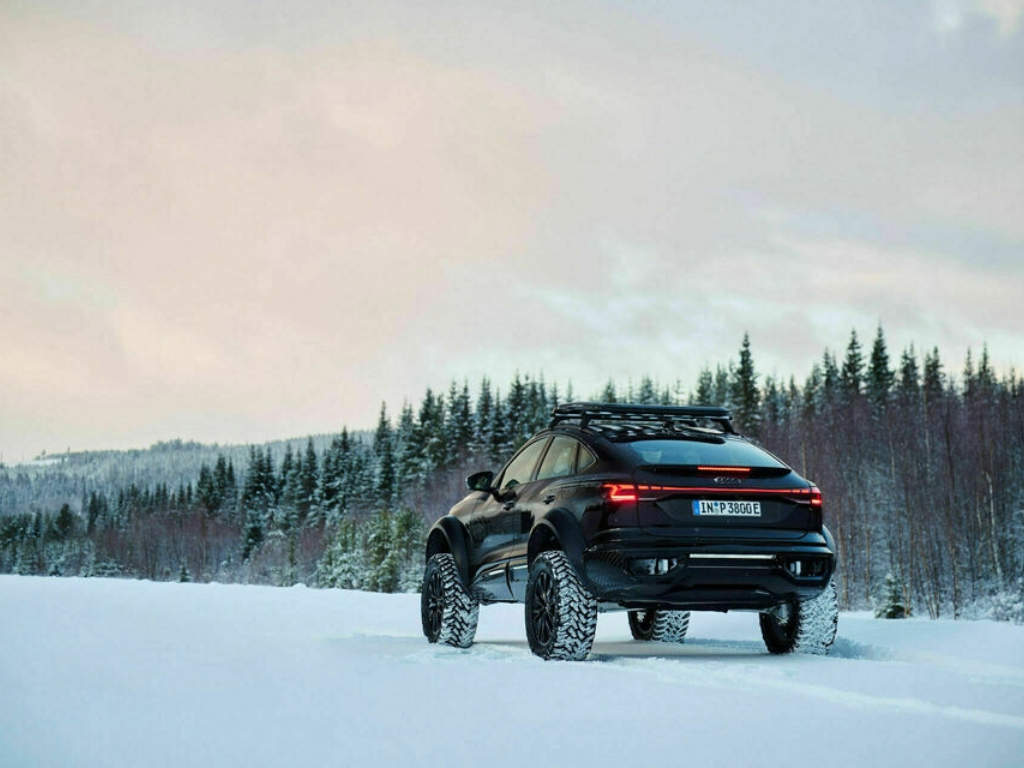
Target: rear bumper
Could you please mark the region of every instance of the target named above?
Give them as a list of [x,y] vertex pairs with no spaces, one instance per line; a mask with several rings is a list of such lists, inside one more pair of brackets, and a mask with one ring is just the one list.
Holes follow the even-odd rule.
[[662,608],[702,610],[765,609],[787,600],[812,598],[821,593],[833,576],[836,565],[835,554],[824,534],[807,532],[795,538],[772,538],[770,532],[760,530],[756,536],[700,538],[661,538],[640,531],[621,529],[599,533],[583,551],[583,578],[599,601],[627,608]]

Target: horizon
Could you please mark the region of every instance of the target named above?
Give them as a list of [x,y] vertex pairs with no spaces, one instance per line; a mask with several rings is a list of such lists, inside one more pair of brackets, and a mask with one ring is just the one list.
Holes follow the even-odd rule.
[[[194,443],[207,448],[236,448],[265,445],[278,442],[291,442],[335,436],[345,429],[351,434],[373,434],[381,405],[385,405],[389,420],[393,424],[405,403],[410,403],[415,413],[419,400],[427,393],[425,388],[417,397],[404,397],[401,405],[381,401],[366,426],[342,423],[338,428],[239,441],[199,440],[187,435],[157,438],[147,445],[129,444],[121,446],[75,447],[68,446],[62,450],[43,449],[32,457],[24,456],[12,462],[0,450],[0,466],[12,466],[82,454],[108,452],[151,451],[165,444]],[[912,342],[902,348],[894,348],[886,336],[886,347],[891,369],[898,374],[896,363],[904,350],[913,347],[919,369],[925,354],[937,349],[942,366],[942,372],[949,384],[957,388],[963,386],[963,368],[968,351],[976,368],[986,344],[978,348],[968,347],[958,368],[937,347],[921,348]],[[625,379],[612,377],[586,391],[590,393],[584,397],[573,383],[574,402],[600,402],[600,389],[611,381],[619,394],[630,390],[648,375],[642,373],[634,379],[631,375]],[[783,385],[792,378],[802,391],[812,370],[800,377],[795,373],[779,375],[775,371],[766,373],[758,367],[756,349],[752,348],[759,389],[763,391],[764,381],[769,375]],[[474,381],[453,378],[443,386],[428,386],[434,394],[445,396],[451,383],[468,385],[471,401],[475,405],[483,379]],[[684,385],[682,390],[688,401],[695,394],[696,376],[690,384],[680,379],[662,380],[650,377],[657,391],[672,390],[677,382]],[[565,402],[566,385],[572,382],[548,381],[542,372],[526,373],[515,371],[526,381],[543,381],[549,386],[557,386],[561,401]],[[1005,380],[1020,373],[1016,366],[1002,367],[990,359],[990,366],[999,380]],[[818,366],[826,352],[833,355],[841,366],[849,336],[845,344],[834,347],[827,347],[812,364],[812,368]],[[857,335],[866,366],[874,336],[867,343],[859,331]],[[730,368],[736,361],[736,354],[723,361],[703,366],[714,372],[717,367]],[[504,393],[505,387],[497,385],[491,377],[487,377],[495,394]]]

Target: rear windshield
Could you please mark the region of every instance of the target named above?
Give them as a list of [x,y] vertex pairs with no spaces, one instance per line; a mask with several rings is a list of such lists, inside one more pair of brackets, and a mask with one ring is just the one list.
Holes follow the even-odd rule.
[[641,440],[621,444],[634,453],[641,464],[768,468],[785,468],[785,465],[770,454],[746,441],[727,437],[722,444],[692,440]]

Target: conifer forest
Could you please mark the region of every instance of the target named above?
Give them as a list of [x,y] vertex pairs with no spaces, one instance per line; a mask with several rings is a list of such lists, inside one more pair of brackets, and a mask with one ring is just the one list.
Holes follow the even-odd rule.
[[702,370],[695,382],[609,381],[601,391],[581,393],[523,374],[501,387],[489,380],[457,383],[393,411],[382,405],[376,430],[325,435],[258,446],[220,448],[180,442],[160,444],[147,451],[77,454],[0,467],[0,573],[310,585],[390,592],[418,590],[425,531],[464,494],[464,477],[475,470],[496,469],[533,433],[546,426],[556,403],[577,400],[672,404],[712,404],[730,407],[738,431],[754,438],[822,488],[826,521],[839,543],[839,597],[844,608],[890,610],[934,617],[988,616],[1024,621],[1024,383],[1014,371],[998,375],[985,348],[952,367],[933,349],[921,352],[912,346],[893,356],[880,327],[872,342],[863,344],[854,331],[841,353],[825,352],[802,381],[759,374],[748,337],[744,337],[737,359]]

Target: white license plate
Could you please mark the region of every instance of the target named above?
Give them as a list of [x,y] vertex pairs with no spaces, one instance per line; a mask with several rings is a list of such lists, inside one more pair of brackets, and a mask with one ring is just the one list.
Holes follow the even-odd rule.
[[761,517],[761,503],[756,501],[726,501],[694,500],[692,503],[694,516],[728,516]]

